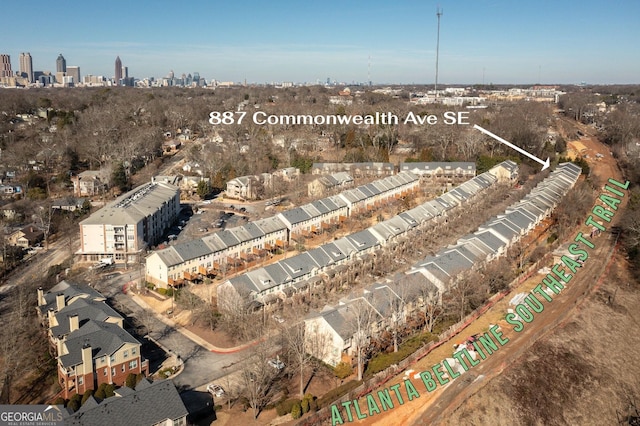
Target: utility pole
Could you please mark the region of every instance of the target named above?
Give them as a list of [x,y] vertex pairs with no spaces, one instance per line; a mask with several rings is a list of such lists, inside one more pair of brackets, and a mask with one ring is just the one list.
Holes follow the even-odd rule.
[[440,19],[443,13],[441,8],[437,7],[437,14],[436,12],[438,24],[437,25],[437,37],[436,60],[436,64],[435,85],[435,96],[437,99],[438,95],[438,79],[439,57],[439,43],[440,23]]

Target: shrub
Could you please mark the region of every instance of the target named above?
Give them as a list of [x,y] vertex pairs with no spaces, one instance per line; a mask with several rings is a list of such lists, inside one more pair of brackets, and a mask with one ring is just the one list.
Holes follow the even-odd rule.
[[301,417],[302,413],[301,408],[301,406],[299,402],[295,403],[297,404],[294,404],[291,410],[291,414],[293,419],[297,419]]
[[276,411],[279,416],[283,416],[289,413],[291,413],[292,410],[294,405],[300,403],[299,399],[294,398],[292,399],[285,400],[276,405]]
[[115,386],[112,384],[107,384],[105,387],[105,395],[107,398],[111,397],[115,395]]
[[137,383],[137,378],[135,373],[129,373],[126,378],[125,381],[125,386],[126,386],[134,390]]
[[87,399],[93,395],[93,390],[86,390],[83,395],[81,401],[81,405],[85,405],[84,404],[87,400]]
[[352,374],[352,366],[349,364],[345,362],[339,362],[334,368],[334,373],[337,377],[341,379],[345,379],[346,378]]
[[303,398],[300,404],[302,414],[304,414],[308,412],[310,407],[309,399],[306,398],[306,395],[305,398]]
[[53,405],[62,405],[66,406],[66,405],[68,401],[61,397],[59,397],[54,400]]
[[411,338],[402,344],[400,346],[398,352],[386,353],[381,353],[374,356],[369,363],[365,372],[365,375],[370,376],[384,370],[393,364],[396,364],[409,356],[426,343],[431,340],[433,340],[433,336],[428,333],[422,333]]
[[340,397],[345,394],[359,386],[362,382],[361,381],[351,380],[326,393],[320,398],[317,401],[317,407],[324,407],[326,406]]
[[78,410],[80,408],[81,404],[81,399],[82,397],[78,394],[74,394],[69,401],[66,407],[70,409],[74,412]]

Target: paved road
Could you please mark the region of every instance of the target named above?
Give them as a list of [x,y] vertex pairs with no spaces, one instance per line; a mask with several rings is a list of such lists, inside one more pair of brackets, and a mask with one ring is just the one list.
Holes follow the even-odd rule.
[[195,388],[221,378],[238,368],[238,362],[243,358],[241,353],[222,354],[211,352],[197,344],[181,333],[174,327],[163,322],[157,315],[149,316],[145,313],[145,309],[134,301],[132,297],[122,292],[124,285],[132,279],[136,280],[139,276],[139,271],[135,272],[113,273],[114,277],[103,280],[97,280],[94,287],[106,296],[111,298],[116,308],[128,317],[147,318],[152,331],[150,335],[152,339],[160,344],[163,348],[171,353],[180,357],[184,362],[184,370],[174,378],[175,385],[186,388]]

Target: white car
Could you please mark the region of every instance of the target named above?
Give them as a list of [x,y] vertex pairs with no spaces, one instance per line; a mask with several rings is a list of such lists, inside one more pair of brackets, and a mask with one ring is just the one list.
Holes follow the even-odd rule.
[[211,384],[207,385],[207,391],[216,397],[222,397],[225,393],[224,389],[219,385],[215,384]]
[[272,367],[278,370],[282,370],[285,366],[285,364],[281,361],[278,359],[270,359],[269,361],[268,359],[268,364]]

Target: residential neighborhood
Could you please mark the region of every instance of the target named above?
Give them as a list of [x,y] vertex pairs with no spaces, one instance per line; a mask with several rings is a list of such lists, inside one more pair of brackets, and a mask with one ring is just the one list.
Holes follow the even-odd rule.
[[[545,366],[544,383],[562,388],[553,372],[578,372],[596,381],[592,364],[607,369],[603,356],[573,351],[589,329],[616,320],[631,330],[636,254],[636,132],[619,133],[636,115],[637,96],[624,87],[587,87],[568,85],[505,85],[493,90],[488,86],[428,85],[307,84],[208,84],[203,78],[167,76],[159,86],[125,75],[119,56],[121,76],[75,85],[76,67],[51,75],[2,77],[0,92],[0,154],[2,245],[0,252],[0,314],[7,325],[0,332],[0,398],[2,406],[30,404],[58,407],[66,423],[81,425],[120,424],[341,424],[350,417],[363,424],[465,423],[449,406],[476,415],[469,403],[488,389],[515,405],[500,388],[532,396],[528,353]],[[517,424],[551,423],[524,415]],[[612,354],[612,365],[620,365],[624,350]],[[398,118],[398,123],[374,121],[379,116]],[[559,335],[574,344],[558,349]],[[545,363],[555,357],[572,368]],[[524,154],[489,134],[516,145]]]

